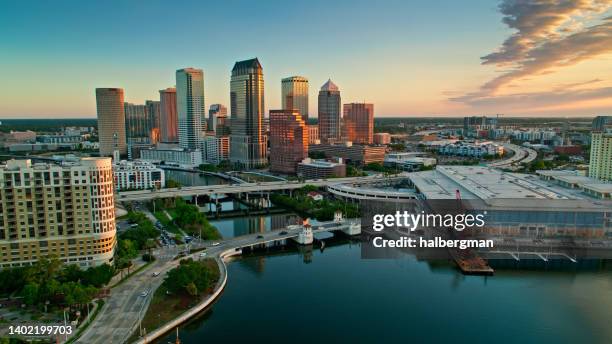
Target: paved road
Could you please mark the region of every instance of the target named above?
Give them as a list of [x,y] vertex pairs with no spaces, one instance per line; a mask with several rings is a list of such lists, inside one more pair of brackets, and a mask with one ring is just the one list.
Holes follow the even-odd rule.
[[537,153],[535,150],[528,148],[509,143],[504,143],[504,149],[510,150],[514,152],[513,156],[507,159],[493,162],[488,164],[488,166],[493,167],[504,168],[508,168],[519,163],[528,163],[532,161],[537,157]]

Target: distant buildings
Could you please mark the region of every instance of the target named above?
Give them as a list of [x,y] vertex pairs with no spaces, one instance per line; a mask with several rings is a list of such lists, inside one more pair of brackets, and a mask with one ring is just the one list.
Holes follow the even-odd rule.
[[297,175],[305,179],[317,179],[335,177],[346,177],[346,164],[344,164],[340,158],[337,162],[325,160],[316,160],[307,158],[298,164],[297,171]]
[[495,156],[502,156],[504,153],[504,146],[489,141],[483,142],[470,142],[458,141],[456,142],[443,145],[438,148],[438,152],[441,154],[450,155],[454,155],[472,157]]
[[384,160],[386,147],[382,146],[377,146],[355,145],[349,142],[347,142],[340,144],[327,144],[309,145],[309,152],[321,152],[328,158],[338,157],[343,159],[343,161],[364,165],[371,163],[382,163]]
[[36,143],[37,136],[36,132],[29,130],[24,131],[12,131],[8,133],[0,132],[0,147],[6,148],[14,144],[32,143]]
[[345,140],[360,144],[373,144],[373,130],[374,126],[373,115],[373,104],[361,103],[351,103],[349,104],[344,104],[343,119],[343,127],[344,131],[343,136]]
[[194,150],[170,147],[159,147],[155,148],[143,149],[140,152],[140,159],[157,163],[164,163],[164,164],[190,168],[196,167],[203,163],[202,151],[198,150]]
[[319,134],[321,143],[334,143],[341,139],[341,98],[339,88],[329,79],[320,89],[318,97],[318,116]]
[[159,91],[160,95],[160,141],[166,143],[178,143],[178,121],[176,97],[176,88],[167,88]]
[[297,164],[308,156],[308,128],[298,110],[271,110],[270,113],[270,171],[289,174],[295,174],[297,170]]
[[232,70],[230,86],[231,114],[230,159],[232,163],[248,168],[267,165],[267,143],[263,125],[264,107],[264,89],[263,68],[256,57],[255,59],[236,62]]
[[319,144],[320,142],[319,129],[318,125],[308,125],[308,130],[309,144]]
[[592,124],[592,130],[595,131],[604,131],[609,128],[612,129],[612,116],[596,116],[593,121]]
[[388,153],[385,157],[383,165],[387,167],[397,168],[406,171],[416,171],[420,170],[425,167],[430,167],[435,166],[437,162],[435,158],[426,157],[422,156],[424,153],[414,152],[397,152],[393,153]]
[[308,79],[300,76],[292,76],[281,80],[281,91],[282,109],[289,110],[295,109],[298,110],[303,120],[307,123],[309,118],[308,101]]
[[[84,158],[77,162],[66,163],[62,165],[42,163],[33,164],[30,160],[10,160],[0,167],[1,202],[0,213],[0,251],[0,268],[24,266],[32,264],[42,258],[58,257],[64,263],[88,267],[112,262],[116,241],[114,196],[111,158]],[[113,108],[120,103],[112,100]]]
[[209,110],[208,130],[214,132],[218,136],[225,136],[229,135],[229,124],[227,120],[227,108],[221,104],[211,104]]
[[391,143],[391,135],[388,133],[375,133],[374,132],[373,137],[374,144],[381,145],[387,145]]
[[612,181],[612,133],[596,132],[592,132],[590,157],[589,172],[590,177],[605,181]]
[[178,120],[178,136],[180,148],[195,150],[202,148],[202,132],[203,130],[202,121],[205,117],[204,90],[204,77],[202,69],[187,68],[176,70],[176,96]]
[[475,116],[470,117],[464,117],[463,135],[469,137],[481,137],[480,132],[483,131],[487,131],[496,129],[497,125],[497,117]]
[[122,155],[127,154],[127,147],[124,106],[124,91],[120,88],[96,88],[97,117],[98,121],[98,133],[100,145],[99,151],[101,156],[112,156],[115,149]]
[[156,189],[163,188],[165,185],[164,171],[150,163],[150,162],[137,160],[135,161],[127,161],[123,160],[118,163],[113,163],[113,170],[114,186],[117,191],[128,190]]

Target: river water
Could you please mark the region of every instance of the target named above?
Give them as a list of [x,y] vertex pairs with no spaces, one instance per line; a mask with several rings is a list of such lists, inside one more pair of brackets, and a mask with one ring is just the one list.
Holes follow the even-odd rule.
[[[498,269],[493,277],[464,276],[451,265],[420,262],[411,257],[394,260],[361,260],[360,255],[360,242],[348,242],[330,245],[322,253],[318,248],[304,253],[293,250],[246,256],[228,264],[228,284],[223,294],[210,310],[180,329],[181,343],[233,343],[244,342],[291,343],[385,342],[438,343],[445,342],[464,343],[612,343],[612,269],[594,268],[581,271],[563,269],[554,271]],[[272,221],[269,217],[258,217],[259,230],[266,230]],[[244,219],[226,220],[235,226],[234,231],[243,231]],[[174,341],[173,333],[158,343]]]
[[[449,343],[612,343],[612,267],[601,264],[579,270],[573,268],[543,269],[534,263],[527,269],[497,268],[494,277],[463,276],[450,264],[418,261],[410,256],[395,260],[361,260],[360,243],[347,241],[328,245],[324,251],[297,249],[248,255],[237,259],[228,265],[228,284],[217,302],[203,314],[180,328],[180,337],[183,344],[259,342],[266,343]],[[290,214],[283,217],[262,216],[212,221],[226,237],[269,230],[279,223],[290,218]],[[174,342],[175,336],[173,332],[157,343]]]

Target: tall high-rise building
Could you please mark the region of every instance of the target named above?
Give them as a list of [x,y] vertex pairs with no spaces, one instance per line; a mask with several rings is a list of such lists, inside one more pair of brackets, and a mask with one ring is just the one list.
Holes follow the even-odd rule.
[[604,131],[607,129],[612,129],[612,116],[597,116],[593,119],[592,124],[592,130],[595,131]]
[[612,181],[612,132],[592,132],[591,137],[590,164],[589,162],[589,176],[598,179],[605,181]]
[[176,88],[167,88],[159,91],[160,95],[160,141],[166,143],[178,143],[178,118],[177,113]]
[[230,159],[232,163],[248,168],[260,166],[267,163],[267,138],[264,134],[263,120],[264,112],[264,89],[263,70],[260,61],[256,58],[248,60],[236,62],[232,70],[230,87],[231,113]]
[[149,139],[150,143],[154,144],[158,142],[160,138],[160,126],[161,106],[160,101],[146,100],[145,105],[147,109],[147,113],[149,120]]
[[114,151],[116,150],[123,155],[127,154],[126,128],[125,125],[124,99],[124,91],[120,88],[96,88],[96,96],[99,143],[99,151],[101,156],[112,156]]
[[124,103],[124,109],[126,124],[126,128],[128,144],[137,142],[140,143],[148,141],[150,130],[149,126],[150,122],[146,105],[128,103]]
[[218,137],[223,136],[229,135],[229,127],[227,119],[227,108],[221,104],[212,104],[209,109],[208,130],[214,132]]
[[204,91],[204,77],[202,69],[186,68],[177,70],[176,75],[176,91],[178,122],[178,130],[179,144],[181,148],[190,149],[202,149],[202,132],[203,128],[202,121],[205,116]]
[[44,163],[33,163],[29,160],[10,160],[0,167],[0,219],[0,253],[0,268],[30,265],[42,258],[56,257],[65,263],[79,265],[83,267],[93,266],[112,262],[116,240],[115,215],[112,166],[110,158],[83,158],[79,162],[63,165]]
[[322,143],[331,143],[339,140],[341,136],[341,98],[339,88],[329,79],[320,89],[318,97],[318,114],[319,136]]
[[298,110],[270,110],[270,171],[284,173],[295,174],[297,170],[297,165],[304,159],[308,157],[308,127],[302,118]]
[[292,110],[293,109],[297,109],[305,122],[307,122],[309,117],[308,102],[308,79],[300,76],[293,76],[282,79],[281,86],[282,109]]
[[360,144],[372,144],[373,142],[374,115],[373,104],[363,103],[352,103],[348,104],[344,104],[343,120],[344,130],[344,138],[348,141]]

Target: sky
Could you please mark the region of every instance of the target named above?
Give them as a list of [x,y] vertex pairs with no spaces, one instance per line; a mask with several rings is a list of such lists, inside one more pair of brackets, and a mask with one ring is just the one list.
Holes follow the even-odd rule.
[[0,0],[0,118],[42,118],[95,117],[95,87],[122,87],[128,102],[141,103],[148,99],[159,100],[158,90],[174,86],[176,69],[191,67],[204,69],[206,106],[215,103],[229,104],[229,84],[231,68],[236,61],[258,57],[264,68],[266,110],[280,108],[280,81],[284,76],[301,75],[310,79],[310,116],[316,116],[318,89],[329,77],[340,87],[343,102],[374,102],[375,116],[450,116],[500,114],[511,116],[590,116],[612,113],[612,0],[583,0],[357,1],[245,1],[239,0],[217,1],[27,1]]

